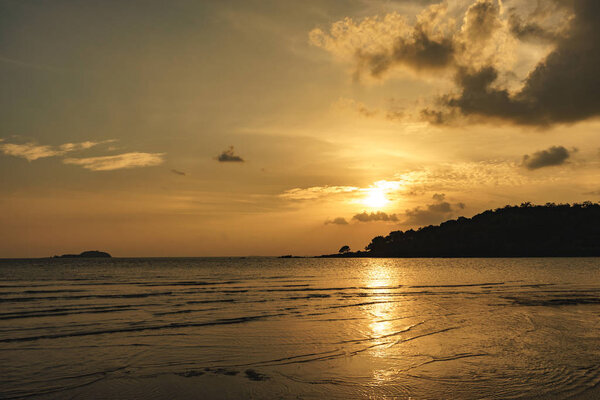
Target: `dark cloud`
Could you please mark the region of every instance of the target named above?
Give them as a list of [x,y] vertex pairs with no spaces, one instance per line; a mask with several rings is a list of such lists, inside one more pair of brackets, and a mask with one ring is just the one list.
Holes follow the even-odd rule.
[[224,150],[216,159],[220,162],[244,162],[244,159],[234,153],[234,147],[230,145],[229,149]]
[[397,43],[391,53],[372,53],[360,51],[356,52],[356,57],[359,69],[367,69],[373,77],[378,77],[391,68],[394,64],[406,64],[417,70],[424,69],[439,69],[447,66],[451,62],[453,51],[452,42],[449,38],[441,41],[432,40],[423,32],[419,32],[410,39],[398,39]]
[[171,169],[171,172],[178,175],[183,176],[187,175],[186,174],[186,173],[175,169]]
[[492,37],[495,32],[503,26],[500,20],[500,6],[496,0],[476,0],[467,10],[464,17],[464,22],[460,30],[456,30],[451,18],[447,17],[444,3],[429,6],[419,15],[415,24],[409,34],[403,33],[396,38],[392,48],[374,52],[356,51],[356,57],[359,71],[367,69],[373,77],[379,77],[393,66],[404,65],[418,71],[425,70],[438,70],[456,66],[460,59],[468,53],[473,51],[478,52]]
[[437,204],[432,204],[427,206],[427,210],[434,213],[447,213],[452,212],[452,208],[449,202],[441,202]]
[[457,110],[464,115],[496,118],[519,124],[544,126],[559,123],[572,123],[600,115],[600,23],[600,0],[574,0],[574,15],[568,34],[556,40],[556,47],[528,76],[521,90],[513,95],[506,89],[496,87],[498,72],[492,65],[476,69],[465,67],[458,70],[456,81],[462,92],[457,96],[447,96],[441,100],[448,106]]
[[433,199],[437,201],[441,202],[445,200],[445,194],[441,193],[439,194],[437,193],[433,195],[432,198]]
[[530,156],[528,155],[523,156],[523,164],[527,169],[532,170],[550,166],[563,165],[570,156],[570,152],[562,146],[553,146],[548,149],[536,152]]
[[325,225],[330,224],[345,225],[349,224],[348,223],[345,218],[341,217],[337,217],[332,220],[327,220],[325,223]]
[[[388,16],[390,20],[367,19],[357,25],[350,19],[338,22],[328,35],[318,29],[312,32],[312,43],[344,57],[354,56],[357,63],[356,78],[365,71],[377,78],[392,68],[402,66],[421,72],[437,73],[441,70],[454,71],[457,90],[437,98],[438,102],[420,111],[422,118],[435,124],[443,124],[466,118],[470,121],[502,121],[515,124],[541,127],[572,123],[600,116],[600,9],[600,0],[538,0],[529,15],[520,15],[515,8],[502,13],[502,2],[498,0],[473,0],[460,24],[447,14],[445,2],[427,7],[412,26]],[[512,90],[504,80],[515,74],[505,70],[507,60],[515,55],[509,38],[510,34],[517,39],[551,41],[554,49],[528,73],[520,89]],[[520,10],[531,9],[523,6]]]
[[[514,118],[526,120],[533,111],[531,108],[533,104],[526,103],[522,104],[517,100],[511,98],[508,90],[491,88],[490,85],[498,78],[498,72],[494,67],[488,66],[476,71],[472,71],[461,67],[456,75],[456,83],[462,89],[462,93],[457,97],[447,96],[444,100],[448,106],[459,109],[464,115],[473,115],[471,114],[495,116],[502,118]],[[446,122],[441,113],[427,110],[428,113],[433,113],[439,122]]]
[[373,77],[379,77],[393,66],[400,65],[405,65],[416,70],[434,70],[444,68],[453,62],[455,47],[452,36],[441,34],[434,29],[438,19],[445,13],[445,9],[441,4],[429,6],[419,17],[417,22],[412,29],[409,34],[398,36],[391,49],[383,49],[378,52],[369,52],[359,49],[355,54],[359,71],[366,69]]
[[454,207],[449,203],[445,201],[442,201],[437,203],[426,205],[425,208],[419,207],[405,211],[406,218],[405,223],[410,224],[423,226],[424,225],[437,224],[449,218],[455,210],[455,208],[464,209],[465,205],[464,203],[459,203]]
[[385,221],[395,222],[399,220],[396,214],[388,214],[384,212],[380,211],[368,213],[364,210],[362,213],[354,215],[351,219],[361,222]]

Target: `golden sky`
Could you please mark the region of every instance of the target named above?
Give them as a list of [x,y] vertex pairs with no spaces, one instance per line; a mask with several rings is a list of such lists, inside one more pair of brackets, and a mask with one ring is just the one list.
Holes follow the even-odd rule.
[[0,257],[37,257],[99,248],[118,256],[308,255],[336,252],[342,244],[360,250],[376,235],[423,226],[509,204],[596,201],[600,199],[600,2],[593,0],[449,0],[444,2],[420,0],[186,1],[0,1]]

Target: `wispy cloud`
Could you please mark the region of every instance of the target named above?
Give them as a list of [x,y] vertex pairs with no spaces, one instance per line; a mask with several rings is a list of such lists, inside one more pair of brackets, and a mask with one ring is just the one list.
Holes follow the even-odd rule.
[[357,113],[365,117],[372,117],[377,115],[380,110],[374,108],[370,108],[365,104],[359,101],[349,98],[345,97],[341,97],[334,103],[333,108],[341,110],[349,110]]
[[557,175],[547,176],[537,176],[533,177],[525,173],[520,163],[504,160],[490,160],[488,161],[440,163],[418,168],[394,175],[392,179],[377,181],[367,186],[318,186],[289,189],[278,195],[281,198],[294,201],[336,201],[341,200],[346,203],[369,207],[369,203],[372,197],[381,197],[388,200],[390,205],[402,199],[414,198],[428,193],[437,202],[443,202],[446,198],[442,191],[448,191],[453,192],[474,189],[508,187],[512,188],[542,183],[555,182],[561,178]]
[[519,186],[531,183],[531,179],[520,172],[518,163],[501,160],[491,160],[489,161],[443,163],[417,169],[397,175],[396,179],[401,180],[408,194],[445,190],[463,190],[468,187],[496,186]]
[[112,170],[133,168],[154,166],[162,164],[164,161],[164,153],[150,153],[133,152],[116,155],[84,158],[69,158],[62,160],[66,164],[79,165],[86,169],[94,171],[108,171]]
[[220,162],[244,162],[245,160],[241,157],[240,156],[235,154],[234,151],[234,147],[230,145],[229,149],[224,150],[221,154],[217,156],[217,160]]
[[[160,165],[164,162],[164,153],[153,153],[132,152],[115,155],[77,158],[73,157],[63,159],[63,163],[67,164],[78,165],[89,170],[96,171],[103,171]],[[87,141],[76,143],[66,143],[56,146],[46,145],[42,145],[32,141],[24,144],[11,143],[7,143],[5,139],[0,139],[0,152],[8,155],[25,159],[29,161],[33,161],[43,158],[63,156],[69,153],[89,149],[101,144],[114,142],[117,140],[96,141]],[[173,170],[172,172],[185,175],[183,172]]]
[[345,186],[316,186],[305,188],[295,188],[287,190],[278,196],[283,198],[295,200],[310,200],[339,195],[348,194],[352,195],[355,200],[367,196],[374,191],[380,192],[383,194],[390,194],[400,190],[404,182],[400,181],[394,181],[380,180],[367,187]]
[[316,187],[302,188],[296,188],[287,190],[283,193],[279,195],[280,197],[293,200],[309,200],[316,199],[330,195],[345,193],[350,193],[358,191],[360,189],[358,187],[348,186],[314,186]]
[[113,140],[98,142],[88,141],[77,143],[66,143],[58,146],[42,145],[32,142],[23,144],[5,143],[5,139],[0,139],[0,151],[5,154],[16,157],[24,158],[29,161],[33,161],[42,158],[60,156],[67,153],[91,148],[102,143],[112,142]]

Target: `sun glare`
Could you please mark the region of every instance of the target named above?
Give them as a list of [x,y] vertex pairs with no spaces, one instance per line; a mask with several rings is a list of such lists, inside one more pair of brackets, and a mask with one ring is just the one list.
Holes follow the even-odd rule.
[[[357,201],[371,209],[377,210],[385,207],[395,199],[393,194],[401,188],[402,182],[398,181],[391,181],[381,180],[374,182],[370,187],[359,190],[365,195]],[[390,194],[392,194],[391,198],[390,200]]]
[[363,203],[367,206],[371,208],[375,208],[376,209],[384,207],[388,204],[390,200],[386,196],[385,190],[381,188],[371,188],[367,190],[367,196],[363,199]]

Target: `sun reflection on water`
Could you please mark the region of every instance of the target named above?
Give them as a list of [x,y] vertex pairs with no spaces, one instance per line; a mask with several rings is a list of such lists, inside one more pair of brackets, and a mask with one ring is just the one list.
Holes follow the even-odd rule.
[[[365,287],[369,288],[369,294],[373,302],[369,309],[369,335],[374,338],[381,338],[378,342],[383,344],[387,340],[385,337],[393,333],[393,319],[397,318],[396,311],[396,303],[390,301],[394,300],[389,296],[390,289],[398,285],[394,280],[390,267],[380,263],[375,263],[368,273],[365,283]],[[374,347],[376,356],[382,357],[386,355],[385,346]]]

